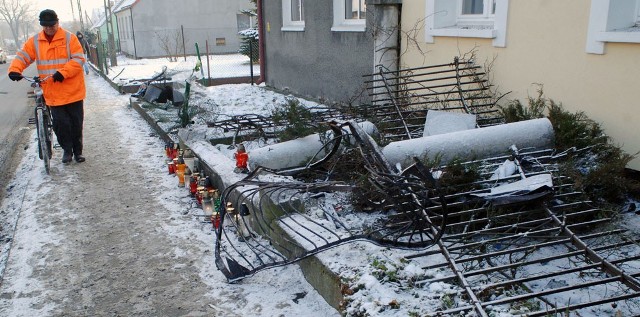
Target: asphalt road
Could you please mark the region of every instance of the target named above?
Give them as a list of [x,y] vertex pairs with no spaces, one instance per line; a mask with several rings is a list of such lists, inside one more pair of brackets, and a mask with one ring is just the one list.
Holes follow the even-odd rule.
[[[27,98],[27,92],[32,89],[26,81],[14,82],[9,79],[7,75],[10,60],[7,64],[0,64],[0,173],[0,194],[4,194],[8,180],[12,178],[13,173],[22,156],[25,147],[29,141],[30,131],[35,127],[28,125],[28,118],[32,116],[31,105],[33,101]],[[33,76],[36,73],[33,65],[25,71],[25,75]]]

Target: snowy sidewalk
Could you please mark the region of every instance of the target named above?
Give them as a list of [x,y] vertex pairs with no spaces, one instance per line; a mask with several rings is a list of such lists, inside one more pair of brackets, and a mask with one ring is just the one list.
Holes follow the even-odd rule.
[[201,213],[183,187],[178,189],[176,178],[166,174],[163,143],[128,105],[128,98],[118,94],[100,77],[92,73],[87,79],[88,97],[85,102],[85,163],[60,164],[61,149],[55,149],[51,175],[46,176],[33,144],[26,150],[15,179],[7,186],[11,188],[1,207],[8,216],[20,214],[0,288],[0,316],[234,316],[335,316],[339,315],[305,281],[297,266],[278,268],[245,280],[240,284],[227,284],[223,275],[215,268],[213,256],[213,235],[209,224],[196,217]]

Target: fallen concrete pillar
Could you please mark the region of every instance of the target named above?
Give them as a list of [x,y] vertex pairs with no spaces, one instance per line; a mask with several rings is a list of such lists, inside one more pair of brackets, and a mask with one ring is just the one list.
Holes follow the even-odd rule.
[[545,118],[506,124],[428,136],[420,138],[395,142],[391,143],[382,149],[383,154],[391,165],[395,166],[399,163],[403,169],[413,163],[412,157],[417,157],[423,162],[430,162],[439,157],[441,164],[445,164],[454,159],[468,160],[475,159],[481,159],[506,154],[511,145],[515,145],[519,148],[551,148],[554,144],[554,132],[551,122]]
[[[331,151],[332,145],[324,146],[327,141],[331,140],[334,136],[332,132],[328,131],[324,135],[316,134],[311,135],[301,138],[275,144],[266,146],[248,151],[249,156],[248,165],[250,170],[254,170],[257,166],[261,166],[273,169],[281,169],[305,166],[312,161],[314,162],[324,157]],[[374,124],[367,121],[357,123],[367,134],[372,135],[376,134],[377,130]],[[343,133],[349,133],[344,128]]]

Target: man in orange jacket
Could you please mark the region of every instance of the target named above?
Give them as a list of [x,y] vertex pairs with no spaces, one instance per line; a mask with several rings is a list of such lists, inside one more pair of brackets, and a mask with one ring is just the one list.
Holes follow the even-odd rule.
[[29,38],[16,55],[8,70],[10,79],[14,81],[18,81],[23,78],[22,73],[31,63],[36,62],[38,73],[41,78],[52,75],[53,81],[47,80],[42,85],[45,101],[50,107],[53,119],[53,129],[56,134],[58,142],[64,151],[62,159],[63,164],[70,163],[74,157],[77,163],[84,162],[82,137],[84,113],[83,108],[83,100],[86,94],[83,65],[86,61],[81,44],[75,35],[65,30],[59,26],[57,14],[53,10],[47,9],[40,12],[39,19],[43,30],[37,34]]

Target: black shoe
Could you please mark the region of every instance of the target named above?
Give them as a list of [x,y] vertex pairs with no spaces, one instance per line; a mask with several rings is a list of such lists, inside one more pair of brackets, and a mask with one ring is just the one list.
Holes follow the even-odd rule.
[[71,153],[67,153],[65,152],[62,157],[62,163],[67,164],[71,162],[72,160],[72,155]]
[[79,163],[85,162],[86,158],[81,155],[75,155],[75,161]]

